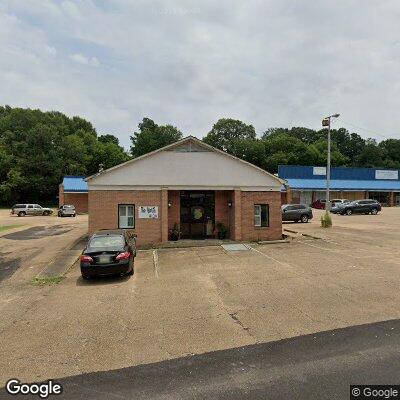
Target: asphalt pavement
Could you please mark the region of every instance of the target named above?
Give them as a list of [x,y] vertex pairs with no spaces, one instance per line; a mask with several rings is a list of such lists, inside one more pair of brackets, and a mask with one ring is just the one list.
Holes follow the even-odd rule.
[[[116,370],[85,374],[57,380],[63,387],[63,394],[54,398],[67,399],[101,400],[116,399],[256,399],[305,399],[349,399],[350,384],[399,384],[400,319],[334,330],[284,340],[220,351]],[[4,392],[0,392],[0,398],[7,398]]]

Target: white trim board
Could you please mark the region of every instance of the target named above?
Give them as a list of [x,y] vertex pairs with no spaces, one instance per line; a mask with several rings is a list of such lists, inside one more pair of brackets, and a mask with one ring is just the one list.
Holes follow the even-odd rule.
[[89,191],[155,191],[159,191],[163,189],[168,190],[205,190],[228,191],[238,190],[243,191],[280,192],[280,188],[262,186],[264,187],[250,187],[216,186],[145,186],[123,185],[115,185],[111,186],[105,185],[89,185]]

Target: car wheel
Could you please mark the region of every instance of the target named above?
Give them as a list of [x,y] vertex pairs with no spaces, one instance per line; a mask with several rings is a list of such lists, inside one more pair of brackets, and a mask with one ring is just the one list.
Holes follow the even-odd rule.
[[83,275],[82,273],[82,277],[84,280],[88,280],[91,278],[87,275]]
[[374,209],[371,210],[371,214],[374,215],[376,215],[378,212],[378,210],[374,208]]
[[346,215],[352,215],[352,211],[353,210],[350,209],[346,210]]
[[73,217],[76,217],[76,214],[73,214]]
[[48,216],[50,213],[48,211],[44,211],[43,214],[43,216]]
[[130,276],[134,275],[134,271],[133,266],[132,269],[126,274],[129,276]]
[[302,215],[301,218],[301,222],[303,223],[307,223],[308,221],[308,216],[306,215]]
[[18,217],[21,217],[26,216],[26,212],[22,211],[21,210],[18,214]]

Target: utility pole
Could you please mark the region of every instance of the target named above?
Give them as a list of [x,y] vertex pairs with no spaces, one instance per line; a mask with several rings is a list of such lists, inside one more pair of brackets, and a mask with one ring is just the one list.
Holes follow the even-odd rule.
[[327,141],[328,139],[327,152],[327,159],[326,180],[326,203],[325,207],[326,213],[330,213],[330,180],[331,158],[331,119],[333,118],[337,118],[341,115],[339,114],[334,114],[327,117],[325,117],[322,121],[322,125],[323,127],[327,126],[328,128],[328,136]]

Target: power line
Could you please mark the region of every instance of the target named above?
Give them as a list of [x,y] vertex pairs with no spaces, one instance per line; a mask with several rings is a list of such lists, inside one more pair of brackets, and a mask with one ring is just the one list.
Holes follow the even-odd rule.
[[343,122],[346,126],[346,124],[354,128],[371,133],[371,134],[379,136],[384,138],[385,139],[395,139],[397,138],[389,137],[387,136],[376,132],[359,126],[353,124],[342,120],[339,122]]

